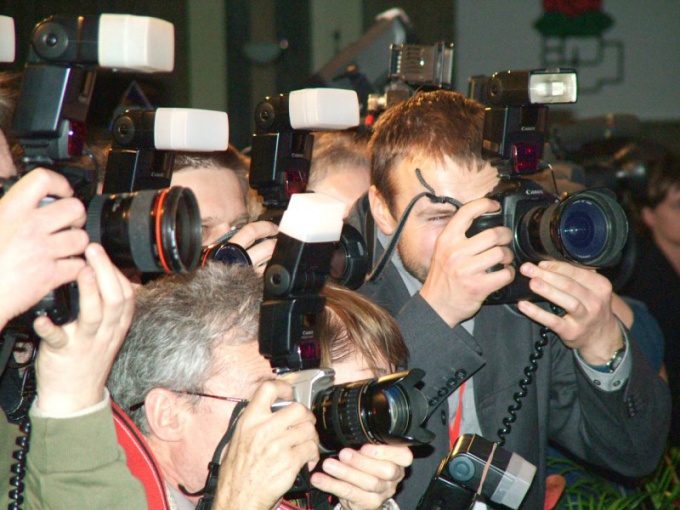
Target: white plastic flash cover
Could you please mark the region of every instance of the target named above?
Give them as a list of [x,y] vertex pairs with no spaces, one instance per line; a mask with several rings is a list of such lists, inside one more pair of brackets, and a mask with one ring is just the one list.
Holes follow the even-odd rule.
[[10,63],[14,61],[15,57],[16,46],[15,27],[13,18],[6,16],[0,15],[0,62]]
[[314,243],[325,242],[335,242],[339,240],[342,232],[344,211],[345,207],[344,203],[327,195],[312,193],[296,193],[291,196],[288,207],[284,213],[280,222],[279,231],[302,242]]
[[219,111],[183,108],[158,108],[155,115],[154,126],[154,144],[156,149],[161,150],[190,151],[220,151],[227,150],[229,141],[229,131],[228,116],[226,112]]
[[129,15],[111,14],[101,14],[99,22],[98,58],[100,67],[111,68],[149,73],[154,72],[171,72],[174,67],[175,41],[173,24],[158,18]]
[[289,112],[290,124],[293,129],[308,130],[337,130],[344,129],[358,125],[360,120],[360,111],[357,93],[352,90],[325,88],[318,88],[314,89],[306,89],[290,92],[289,97]]

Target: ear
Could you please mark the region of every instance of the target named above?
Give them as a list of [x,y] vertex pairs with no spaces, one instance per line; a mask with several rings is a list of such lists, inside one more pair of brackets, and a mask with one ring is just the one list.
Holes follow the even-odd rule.
[[368,195],[372,215],[376,224],[383,234],[389,236],[393,234],[397,223],[392,214],[385,200],[374,185],[369,188]]
[[177,394],[164,388],[154,388],[147,395],[144,407],[149,428],[152,434],[163,441],[172,442],[181,440],[184,434],[184,429],[186,426],[189,412],[180,402]]
[[653,210],[649,207],[644,206],[641,210],[641,218],[644,223],[649,229],[653,229],[655,222],[655,218]]

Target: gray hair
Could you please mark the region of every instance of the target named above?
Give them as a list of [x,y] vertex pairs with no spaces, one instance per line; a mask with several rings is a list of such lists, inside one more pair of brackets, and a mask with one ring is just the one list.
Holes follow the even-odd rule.
[[[130,407],[145,400],[148,393],[155,388],[198,392],[203,391],[205,382],[217,371],[227,369],[213,355],[219,345],[240,345],[257,339],[260,305],[262,298],[262,280],[249,266],[212,263],[191,273],[164,277],[138,289],[135,298],[135,312],[131,328],[115,361],[108,382],[108,387],[115,402],[126,412],[145,435],[150,434],[143,407],[131,412]],[[193,406],[198,404],[198,397],[188,400]]]

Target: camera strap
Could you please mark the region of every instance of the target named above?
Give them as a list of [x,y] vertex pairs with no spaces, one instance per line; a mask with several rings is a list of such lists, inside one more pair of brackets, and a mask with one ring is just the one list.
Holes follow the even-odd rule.
[[214,501],[218,485],[219,472],[222,454],[222,452],[233,436],[237,422],[250,401],[243,401],[237,403],[234,411],[231,416],[227,430],[217,446],[212,459],[208,466],[208,474],[205,485],[201,490],[191,493],[180,483],[178,487],[183,494],[191,497],[202,496],[195,510],[210,510]]
[[374,269],[368,277],[367,281],[373,283],[379,279],[390,260],[394,251],[396,248],[406,222],[414,206],[423,197],[427,197],[432,203],[447,203],[459,209],[463,204],[457,200],[451,197],[436,195],[434,189],[423,179],[421,170],[416,167],[415,172],[420,184],[428,191],[419,193],[411,200],[401,216],[394,233],[382,256]]

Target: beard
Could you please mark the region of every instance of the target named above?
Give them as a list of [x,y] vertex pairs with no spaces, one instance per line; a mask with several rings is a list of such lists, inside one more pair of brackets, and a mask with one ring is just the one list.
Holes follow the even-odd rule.
[[403,238],[399,240],[397,250],[403,265],[407,272],[422,284],[424,283],[428,275],[430,263],[424,264],[420,261],[416,253],[408,249]]

